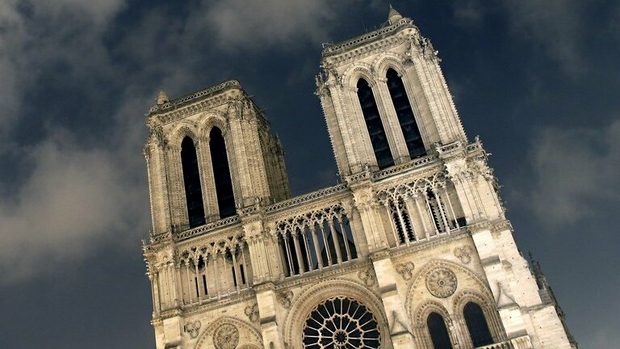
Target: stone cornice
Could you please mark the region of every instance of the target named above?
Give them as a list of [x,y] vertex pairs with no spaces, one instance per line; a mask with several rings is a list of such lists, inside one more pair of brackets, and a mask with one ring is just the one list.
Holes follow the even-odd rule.
[[235,100],[249,100],[254,107],[258,109],[243,90],[240,84],[237,80],[229,80],[219,84],[188,95],[183,97],[178,98],[162,104],[152,106],[147,114],[148,119],[147,124],[151,127],[158,124],[167,124],[191,115],[210,110]]
[[413,28],[417,30],[417,27],[413,24],[413,20],[407,18],[403,18],[394,24],[357,37],[338,44],[328,46],[323,50],[322,55],[324,59],[328,57],[335,56],[342,53],[347,52],[360,46],[387,38],[394,38],[393,33],[394,33],[404,28]]
[[213,96],[224,91],[232,89],[237,89],[241,90],[241,85],[239,81],[232,79],[196,92],[190,94],[159,105],[152,106],[149,110],[148,116],[155,114],[162,114],[185,105],[187,105]]
[[461,228],[460,230],[446,234],[439,235],[428,240],[420,240],[408,246],[399,246],[395,247],[390,250],[391,255],[394,260],[398,260],[400,257],[413,255],[420,251],[436,248],[443,245],[455,243],[468,238],[470,235],[465,228]]

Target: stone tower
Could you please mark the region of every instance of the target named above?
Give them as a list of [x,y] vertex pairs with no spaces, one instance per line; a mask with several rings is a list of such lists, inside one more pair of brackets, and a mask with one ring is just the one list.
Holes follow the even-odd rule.
[[272,135],[261,111],[233,80],[172,101],[162,92],[148,114],[149,137],[145,149],[149,178],[153,231],[143,247],[152,288],[153,318],[157,348],[479,348],[574,348],[552,297],[548,297],[517,249],[497,191],[497,185],[480,140],[468,141],[440,68],[435,49],[412,22],[391,8],[388,21],[384,28],[324,49],[316,89],[323,109],[342,184],[290,199],[281,143]]

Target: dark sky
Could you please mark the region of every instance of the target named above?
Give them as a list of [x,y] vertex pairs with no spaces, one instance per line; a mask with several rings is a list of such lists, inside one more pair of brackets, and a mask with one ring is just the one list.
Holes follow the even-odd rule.
[[[189,1],[96,0],[0,0],[0,173],[0,346],[7,348],[154,348],[154,335],[150,326],[151,298],[140,242],[148,237],[150,218],[143,145],[147,134],[144,116],[162,87],[172,99],[236,77],[264,110],[284,145],[291,186],[296,195],[336,184],[336,169],[318,99],[313,94],[322,43],[335,43],[378,28],[387,21],[388,1],[193,0]],[[470,140],[480,134],[499,180],[520,249],[539,260],[567,317],[570,328],[583,348],[613,348],[620,342],[619,260],[620,192],[620,7],[619,1],[540,0],[393,1],[393,5],[405,16],[412,18],[439,51],[444,72]]]

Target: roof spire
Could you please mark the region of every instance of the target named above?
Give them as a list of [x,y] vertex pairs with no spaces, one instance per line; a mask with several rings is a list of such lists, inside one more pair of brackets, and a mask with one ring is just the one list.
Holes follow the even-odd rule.
[[390,10],[389,11],[389,18],[388,16],[389,24],[391,25],[397,22],[404,17],[396,10],[393,7],[391,3],[389,5]]
[[170,101],[163,89],[160,89],[160,91],[157,98],[157,105],[161,105]]

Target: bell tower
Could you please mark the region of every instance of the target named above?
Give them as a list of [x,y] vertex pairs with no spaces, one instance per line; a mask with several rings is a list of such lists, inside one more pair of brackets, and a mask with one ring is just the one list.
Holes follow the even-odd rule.
[[412,21],[390,7],[389,20],[381,29],[324,48],[316,83],[342,183],[290,199],[282,149],[262,113],[234,79],[172,101],[162,92],[146,118],[151,131],[145,147],[154,230],[143,246],[153,298],[153,319],[157,348],[319,349],[324,348],[576,348],[547,284],[519,253],[481,141],[468,141],[439,65],[437,52]]
[[[439,65],[439,59],[429,40],[423,37],[411,19],[404,18],[391,7],[388,26],[341,44],[324,48],[320,74],[317,79],[318,93],[321,100],[340,174],[344,176],[359,172],[367,165],[376,170],[405,163],[433,152],[435,144],[447,144],[459,141],[466,142],[466,137]],[[374,41],[373,45],[361,44],[370,40]]]
[[236,215],[236,208],[253,205],[257,202],[267,204],[286,199],[290,196],[282,149],[279,140],[270,133],[269,125],[262,112],[243,91],[238,81],[231,80],[176,100],[170,101],[163,91],[159,94],[156,105],[149,110],[147,123],[151,131],[145,147],[149,179],[154,234],[169,231],[182,231]]

